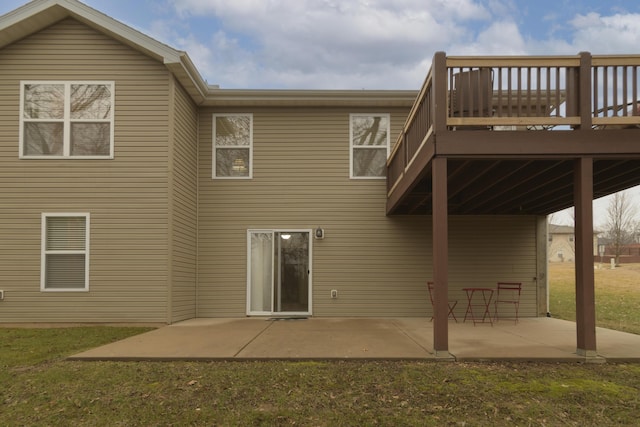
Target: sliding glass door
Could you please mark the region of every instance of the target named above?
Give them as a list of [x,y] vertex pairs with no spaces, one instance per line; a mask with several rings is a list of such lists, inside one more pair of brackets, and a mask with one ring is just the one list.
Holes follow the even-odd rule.
[[248,230],[248,282],[247,315],[298,314],[311,314],[311,294],[310,231],[262,230]]

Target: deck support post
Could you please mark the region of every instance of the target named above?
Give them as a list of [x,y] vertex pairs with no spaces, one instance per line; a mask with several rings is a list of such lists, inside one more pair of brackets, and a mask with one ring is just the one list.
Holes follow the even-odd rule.
[[432,86],[431,111],[433,123],[433,129],[436,135],[440,135],[447,130],[447,123],[448,111],[447,102],[448,90],[446,52],[436,52],[433,58],[432,64],[433,82]]
[[432,160],[432,191],[433,195],[432,222],[433,268],[434,287],[433,326],[434,349],[437,358],[451,359],[448,348],[448,229],[447,158],[437,157]]
[[577,353],[582,356],[589,357],[597,357],[596,348],[594,271],[593,260],[593,212],[592,208],[593,194],[593,158],[583,157],[576,160],[574,170],[574,191],[575,213],[575,240],[576,264],[575,269],[576,291],[576,317],[577,339]]

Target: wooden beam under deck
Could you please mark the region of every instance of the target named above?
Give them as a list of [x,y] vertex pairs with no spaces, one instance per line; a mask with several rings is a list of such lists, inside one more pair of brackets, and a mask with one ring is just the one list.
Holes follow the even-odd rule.
[[[420,208],[426,204],[430,204],[429,184],[431,163],[436,157],[445,157],[451,161],[448,178],[450,187],[449,192],[450,214],[509,214],[520,213],[544,215],[573,206],[572,179],[572,161],[585,156],[594,158],[594,195],[600,197],[640,184],[640,174],[633,172],[640,169],[640,128],[608,131],[537,131],[507,132],[483,131],[446,131],[433,135],[430,141],[422,147],[390,193],[387,202],[388,215],[429,213],[431,209]],[[491,208],[487,207],[490,201],[495,201]]]
[[640,156],[640,129],[625,129],[621,130],[585,131],[512,131],[507,132],[493,131],[449,131],[436,135],[435,141],[435,156],[456,157],[471,159],[478,158],[509,158],[513,159],[524,158],[538,159],[545,158],[573,158],[582,156],[613,157]]

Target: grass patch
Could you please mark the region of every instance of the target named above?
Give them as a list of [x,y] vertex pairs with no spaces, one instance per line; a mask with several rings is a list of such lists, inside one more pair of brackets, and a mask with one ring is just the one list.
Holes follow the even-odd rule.
[[[9,375],[0,377],[0,425],[72,425],[79,426],[202,425],[287,426],[417,425],[426,426],[455,425],[635,425],[640,407],[640,365],[628,364],[584,365],[577,364],[511,363],[375,362],[371,361],[307,362],[258,361],[254,362],[69,362],[62,359],[69,354],[131,334],[136,331],[97,327],[93,328],[0,330],[4,338],[10,337],[10,344],[3,340],[0,365]],[[33,355],[26,359],[19,359],[22,353]]]
[[75,327],[67,328],[0,328],[0,367],[5,368],[20,366],[32,366],[45,361],[50,361],[108,343],[151,330],[153,328],[127,327]]
[[[640,264],[624,264],[612,270],[606,265],[594,270],[596,307],[596,326],[633,333],[640,334],[640,271]],[[573,263],[549,263],[550,311],[552,316],[567,320],[575,321],[575,267]]]

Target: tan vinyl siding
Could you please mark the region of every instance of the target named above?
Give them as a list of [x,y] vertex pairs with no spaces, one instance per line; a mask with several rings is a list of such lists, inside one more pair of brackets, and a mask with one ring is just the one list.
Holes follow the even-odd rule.
[[[200,116],[200,130],[199,289],[199,316],[240,316],[246,312],[247,228],[283,228],[306,229],[324,226],[328,237],[320,243],[313,243],[315,269],[314,296],[319,286],[318,269],[323,246],[335,237],[335,225],[344,223],[340,216],[354,217],[357,213],[343,203],[370,207],[373,203],[384,218],[384,180],[349,180],[349,114],[352,110],[297,109],[293,110],[216,110],[217,113],[254,113],[254,178],[250,180],[211,180],[211,119],[214,110],[204,110]],[[397,115],[397,121],[404,121],[404,112]]]
[[[167,226],[168,90],[169,74],[164,66],[72,19],[68,19],[0,50],[0,178],[3,188],[0,197],[0,288],[6,292],[0,308],[0,321],[115,322],[119,321],[162,322],[167,321]],[[106,80],[115,82],[115,158],[111,160],[18,160],[20,80]],[[40,220],[42,212],[86,212],[91,214],[89,292],[40,293]]]
[[[391,113],[391,135],[397,135],[405,117],[405,110],[340,109],[270,109],[244,109],[235,111],[205,110],[200,113],[199,206],[199,317],[243,316],[246,311],[247,229],[311,229],[322,226],[326,234],[325,240],[313,240],[313,315],[318,316],[431,316],[426,282],[431,275],[431,217],[385,217],[385,180],[349,180],[349,113]],[[497,280],[520,280],[524,282],[527,301],[522,303],[523,314],[535,315],[535,286],[530,285],[536,271],[535,248],[535,220],[529,217],[507,218],[451,218],[451,292],[460,302],[461,316],[466,308],[461,288],[468,286],[494,286]],[[215,113],[254,113],[254,178],[250,180],[211,180],[211,115]],[[338,289],[338,299],[330,299],[330,289]]]
[[[325,231],[325,240],[312,240],[313,315],[322,316],[431,316],[426,281],[432,277],[431,216],[386,217],[385,179],[349,179],[349,122],[351,113],[390,113],[392,142],[399,133],[409,109],[363,108],[250,108],[230,109],[198,108],[165,66],[74,20],[68,19],[0,50],[0,207],[0,289],[5,290],[5,300],[0,303],[0,322],[173,322],[195,317],[244,316],[246,312],[247,229],[313,229],[321,225]],[[20,80],[113,81],[115,86],[115,158],[111,160],[52,160],[18,159]],[[469,286],[495,286],[496,281],[520,281],[524,285],[521,316],[536,316],[543,289],[535,280],[540,263],[535,217],[450,217],[450,295],[459,301],[457,315],[462,318],[467,303],[462,288]],[[88,213],[91,217],[89,292],[40,292],[41,213]],[[249,113],[253,115],[253,180],[212,180],[212,115],[216,113]],[[338,290],[338,299],[330,299],[330,290]]]
[[195,106],[181,86],[176,81],[174,89],[173,136],[172,183],[173,187],[171,196],[172,214],[172,244],[171,295],[171,321],[175,322],[196,317],[196,257],[197,223],[196,213],[197,195],[197,111]]
[[537,241],[536,216],[466,216],[450,218],[450,251],[449,268],[450,296],[459,301],[458,313],[463,316],[466,308],[466,297],[462,287],[488,287],[495,288],[498,281],[522,282],[522,290],[520,316],[537,317]]

